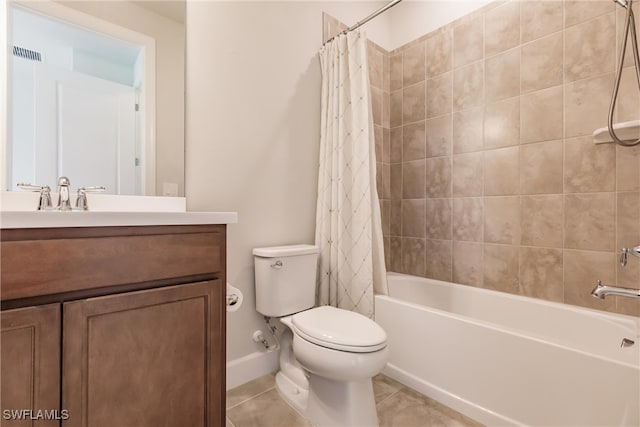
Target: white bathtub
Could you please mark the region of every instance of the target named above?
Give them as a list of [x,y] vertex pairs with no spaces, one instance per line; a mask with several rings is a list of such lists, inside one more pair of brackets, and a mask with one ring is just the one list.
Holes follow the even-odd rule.
[[[388,273],[390,296],[376,295],[375,300],[375,320],[387,331],[390,350],[390,357],[385,374],[487,425],[602,426],[640,426],[640,319],[628,316],[614,315],[582,308],[444,282],[393,273]],[[620,347],[623,338],[631,339],[636,343],[629,347]]]

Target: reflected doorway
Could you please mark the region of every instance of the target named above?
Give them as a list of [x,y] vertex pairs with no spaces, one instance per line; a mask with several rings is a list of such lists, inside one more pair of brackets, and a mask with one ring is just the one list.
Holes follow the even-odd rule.
[[30,182],[55,188],[57,177],[64,175],[70,177],[74,186],[104,185],[111,194],[144,194],[143,147],[144,103],[139,100],[144,83],[144,48],[131,44],[14,6],[11,11],[13,53],[12,62],[12,131],[7,154],[11,164],[7,177],[9,188],[15,189],[17,182]]

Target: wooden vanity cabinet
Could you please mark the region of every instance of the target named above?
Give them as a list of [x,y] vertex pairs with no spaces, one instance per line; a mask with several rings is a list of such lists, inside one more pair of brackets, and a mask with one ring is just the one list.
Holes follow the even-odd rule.
[[219,387],[208,387],[223,382],[220,355],[212,349],[222,346],[221,335],[211,332],[217,330],[223,307],[219,303],[223,297],[219,280],[160,288],[64,303],[62,406],[73,416],[62,425],[69,426],[189,426],[215,425],[207,420],[219,420],[221,396]]
[[[125,227],[107,227],[91,229],[3,230],[1,236],[2,361],[2,393],[0,397],[2,409],[57,409],[61,420],[36,425],[89,426],[223,426],[225,416],[225,354],[226,280],[225,276],[226,228],[222,225],[197,226]],[[2,425],[32,425],[13,421],[3,420]]]
[[[0,316],[1,329],[0,338],[0,371],[2,419],[0,424],[4,426],[32,426],[31,420],[24,419],[31,414],[25,412],[15,416],[22,419],[9,420],[11,414],[6,414],[4,410],[41,409],[58,410],[60,405],[60,351],[61,313],[59,303],[39,306],[3,311]],[[34,424],[37,426],[59,426],[59,420],[52,420],[40,420]]]

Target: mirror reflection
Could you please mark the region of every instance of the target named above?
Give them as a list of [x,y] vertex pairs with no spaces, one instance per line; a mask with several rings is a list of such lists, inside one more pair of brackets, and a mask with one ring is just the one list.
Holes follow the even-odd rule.
[[71,178],[73,187],[103,185],[110,194],[184,195],[184,2],[91,2],[59,3],[54,2],[12,3],[10,11],[10,36],[13,46],[10,62],[10,128],[7,150],[7,188],[13,192],[18,182],[27,182],[55,187],[58,177],[64,175]]

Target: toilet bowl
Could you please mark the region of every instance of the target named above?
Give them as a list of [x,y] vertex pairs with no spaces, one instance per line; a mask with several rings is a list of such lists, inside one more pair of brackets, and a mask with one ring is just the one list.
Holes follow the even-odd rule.
[[384,367],[386,351],[386,335],[383,329],[373,321],[357,313],[328,306],[323,306],[301,312],[291,317],[291,325],[294,335],[293,347],[297,359],[306,369],[314,374],[339,381],[357,380],[375,375]]
[[[388,349],[386,345],[386,334],[376,323],[359,314],[327,306],[308,310],[280,319],[289,329],[290,333],[283,339],[292,341],[292,349],[289,343],[283,344],[283,348],[293,350],[283,360],[281,356],[281,371],[277,374],[276,387],[281,396],[316,426],[378,426],[371,378],[382,370],[388,358]],[[294,378],[302,374],[307,380],[306,384],[292,379],[292,370]],[[300,371],[296,372],[290,361],[294,357]],[[282,370],[283,365],[288,367]]]
[[276,387],[281,396],[316,427],[329,426],[378,426],[372,382],[372,377],[381,371],[388,358],[387,337],[383,329],[372,320],[357,313],[329,306],[315,307],[315,279],[317,255],[317,247],[305,245],[254,249],[256,265],[256,303],[258,311],[267,316],[278,317],[286,327],[281,339],[280,369],[276,376]]

